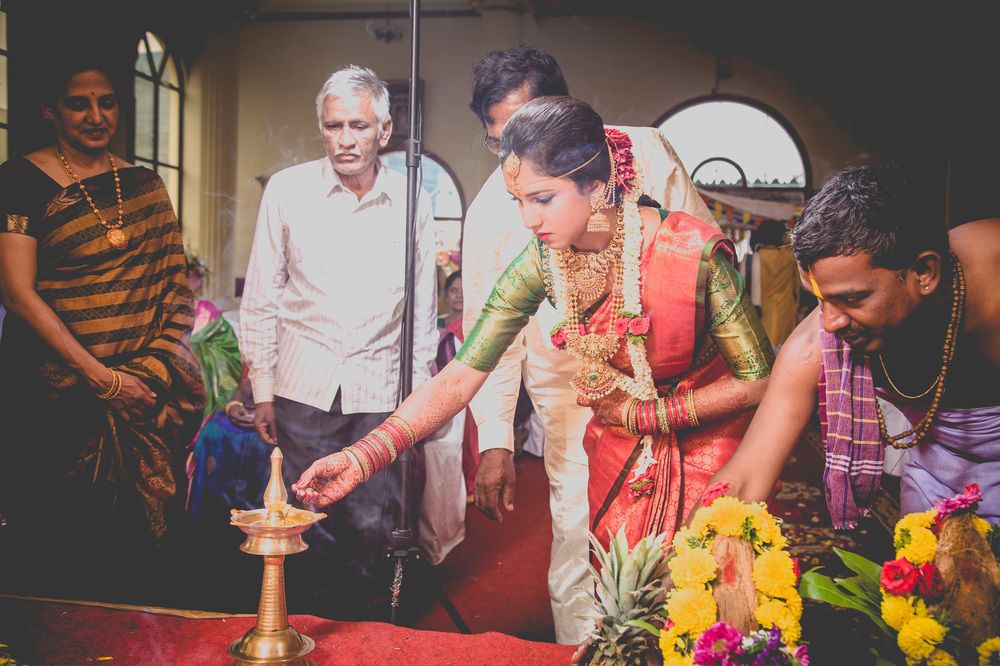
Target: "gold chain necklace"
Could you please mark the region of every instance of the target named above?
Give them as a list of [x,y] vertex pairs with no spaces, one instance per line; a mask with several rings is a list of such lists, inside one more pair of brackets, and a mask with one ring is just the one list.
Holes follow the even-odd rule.
[[572,248],[560,251],[558,257],[563,266],[568,285],[574,294],[586,300],[597,298],[603,291],[607,282],[608,271],[614,262],[620,261],[624,242],[624,225],[623,208],[619,207],[617,214],[617,222],[615,231],[607,247],[598,252],[578,252]]
[[916,395],[910,395],[905,393],[893,382],[883,358],[880,350],[877,354],[883,372],[891,388],[898,394],[906,399],[917,400],[927,396],[941,382],[942,376],[939,372],[932,384],[924,391]]
[[116,194],[118,220],[113,224],[109,223],[103,219],[90,194],[80,178],[76,176],[60,149],[56,145],[56,153],[66,173],[79,187],[97,219],[107,230],[106,234],[109,244],[116,249],[123,249],[127,243],[126,235],[121,229],[124,223],[123,202],[119,173],[114,159],[109,152],[108,156],[113,174]]
[[[927,433],[938,410],[945,387],[946,378],[957,349],[957,343],[964,317],[966,290],[966,284],[962,267],[955,255],[950,254],[954,272],[952,280],[952,308],[942,352],[942,362],[938,377],[932,386],[935,390],[929,409],[921,420],[913,427],[895,436],[889,435],[881,407],[876,399],[876,410],[881,435],[884,442],[898,449],[909,448],[918,444]],[[902,439],[913,436],[909,442],[902,443]],[[900,395],[904,395],[895,388],[890,379],[890,384]]]

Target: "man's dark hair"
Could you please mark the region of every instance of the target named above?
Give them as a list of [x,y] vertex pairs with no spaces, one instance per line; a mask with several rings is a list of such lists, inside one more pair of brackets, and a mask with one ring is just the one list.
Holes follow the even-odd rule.
[[807,268],[820,259],[836,256],[868,253],[877,266],[897,270],[909,267],[920,252],[928,250],[936,251],[946,258],[949,246],[943,216],[935,206],[928,204],[927,188],[921,188],[913,175],[892,164],[878,164],[848,168],[835,175],[806,204],[793,230],[792,247],[799,265]]
[[502,100],[510,93],[526,85],[532,98],[544,96],[568,95],[568,89],[561,69],[553,57],[533,47],[524,45],[503,51],[491,51],[473,68],[473,95],[469,107],[485,127],[488,120],[488,109]]

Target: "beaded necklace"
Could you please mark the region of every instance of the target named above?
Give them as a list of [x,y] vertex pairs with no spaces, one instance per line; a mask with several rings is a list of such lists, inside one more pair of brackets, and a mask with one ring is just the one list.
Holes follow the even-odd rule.
[[58,146],[56,146],[56,153],[67,175],[77,184],[98,220],[106,229],[106,234],[109,244],[116,249],[123,249],[127,243],[126,235],[121,229],[124,222],[123,201],[119,174],[115,160],[109,152],[108,156],[113,174],[116,194],[118,220],[114,223],[108,223],[102,217],[90,194],[80,178],[74,173]]
[[[876,399],[876,409],[881,435],[884,443],[898,449],[909,448],[918,444],[927,433],[939,407],[941,398],[944,392],[947,375],[956,353],[958,339],[964,319],[966,292],[966,284],[963,269],[956,256],[951,254],[951,260],[954,267],[952,282],[952,307],[942,352],[941,368],[934,383],[931,387],[934,391],[930,407],[921,420],[913,427],[895,436],[889,435],[882,410]],[[901,396],[913,399],[898,390],[886,371],[885,373],[890,385]],[[901,441],[912,435],[912,439],[908,442]],[[928,394],[931,389],[927,389],[920,397]],[[882,366],[885,371],[884,361]]]

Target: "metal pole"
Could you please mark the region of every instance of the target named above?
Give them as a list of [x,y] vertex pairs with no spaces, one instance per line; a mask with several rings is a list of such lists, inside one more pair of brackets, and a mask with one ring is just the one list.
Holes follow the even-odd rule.
[[[406,223],[405,295],[401,339],[399,403],[412,392],[414,317],[414,281],[417,201],[420,187],[421,131],[419,72],[419,22],[420,0],[410,0],[411,32],[411,63],[409,97],[409,132],[406,146],[407,186]],[[395,560],[394,578],[391,587],[391,621],[395,624],[402,586],[405,560],[411,555],[413,536],[411,510],[413,490],[411,486],[411,451],[407,450],[399,457],[402,479],[402,503],[399,527],[392,532],[392,556]]]

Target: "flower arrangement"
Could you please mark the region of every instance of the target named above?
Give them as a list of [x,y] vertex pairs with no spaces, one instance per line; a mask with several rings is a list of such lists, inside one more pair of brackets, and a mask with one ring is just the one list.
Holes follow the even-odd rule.
[[[724,494],[725,484],[713,484],[704,494],[703,505],[694,516],[689,526],[678,531],[673,540],[675,556],[668,562],[674,587],[666,598],[664,627],[658,633],[665,666],[698,664],[773,664],[808,666],[808,656],[804,646],[796,646],[801,636],[802,600],[796,588],[798,575],[797,564],[787,551],[787,541],[780,531],[780,521],[770,514],[763,503],[746,503]],[[730,577],[733,561],[721,562],[718,545],[727,538],[745,544],[752,556],[752,578],[756,601],[749,627],[742,631],[724,618],[725,608],[720,608],[712,589],[725,577]]]
[[851,579],[831,579],[816,572],[804,574],[800,590],[803,596],[864,612],[888,635],[894,638],[908,666],[950,666],[978,662],[982,666],[1000,665],[1000,641],[991,612],[981,613],[981,607],[993,607],[997,598],[1000,569],[987,541],[993,527],[975,513],[982,496],[977,484],[969,484],[964,492],[940,502],[931,510],[907,514],[896,523],[894,530],[895,559],[880,566],[854,554],[837,551],[842,561],[858,575]]

